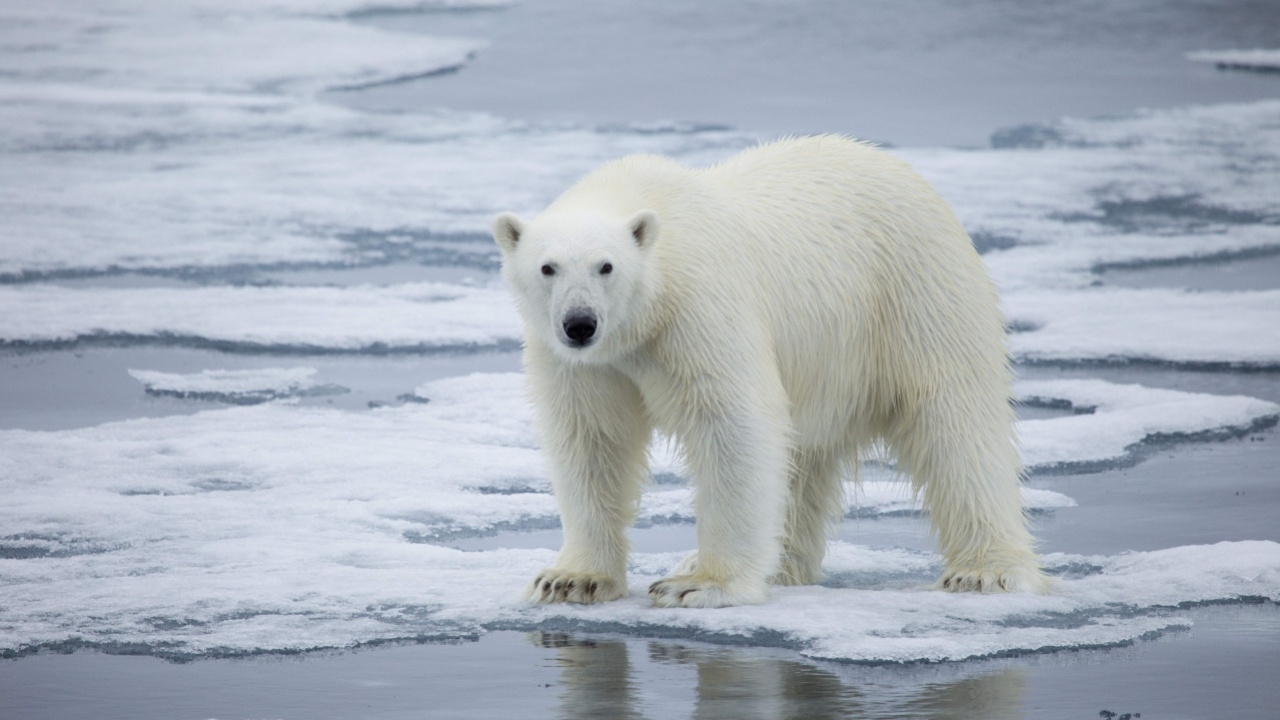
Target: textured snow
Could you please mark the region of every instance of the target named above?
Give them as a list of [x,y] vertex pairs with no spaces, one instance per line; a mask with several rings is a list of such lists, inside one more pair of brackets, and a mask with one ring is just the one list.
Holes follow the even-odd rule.
[[159,90],[192,90],[236,93],[307,94],[332,87],[383,82],[459,66],[484,45],[483,41],[446,38],[425,39],[406,34],[388,33],[307,14],[340,8],[341,3],[308,7],[300,3],[211,2],[206,0],[128,2],[120,0],[72,0],[48,7],[9,3],[0,14],[0,40],[6,48],[21,48],[21,52],[8,54],[8,77],[21,81],[57,81],[101,87],[135,87],[141,84]]
[[506,290],[472,286],[425,282],[390,286],[322,287],[244,287],[210,286],[175,288],[68,288],[39,284],[0,287],[0,340],[30,344],[73,342],[77,340],[127,338],[220,346],[351,351],[374,348],[426,350],[516,343],[520,336],[520,322]]
[[605,159],[630,152],[661,152],[701,162],[749,142],[742,134],[674,127],[641,133],[538,126],[476,114],[377,115],[348,110],[317,100],[317,91],[444,71],[461,65],[484,45],[480,41],[388,32],[344,21],[333,14],[405,7],[407,3],[281,2],[79,2],[0,7],[0,125],[0,211],[7,219],[0,231],[0,277],[18,278],[124,269],[156,270],[311,262],[337,264],[377,262],[393,257],[493,264],[493,246],[482,235],[497,207],[532,212],[578,175]]
[[1042,380],[1017,382],[1014,390],[1023,402],[1053,405],[1068,405],[1079,413],[1072,416],[1019,422],[1018,427],[1024,459],[1033,470],[1049,470],[1124,462],[1141,443],[1213,435],[1232,435],[1276,423],[1280,418],[1280,405],[1246,396],[1225,396],[1152,388],[1134,384],[1120,384],[1097,380]]
[[290,367],[286,368],[256,368],[236,370],[209,370],[185,374],[133,369],[128,371],[132,377],[142,383],[148,394],[248,404],[289,397],[339,393],[347,390],[336,385],[321,385],[315,381],[316,367]]
[[[837,544],[827,565],[828,587],[777,588],[768,606],[691,614],[648,608],[641,589],[676,562],[676,554],[638,554],[633,558],[632,597],[600,607],[531,608],[518,601],[518,590],[554,553],[537,549],[464,552],[433,544],[457,536],[556,526],[556,513],[518,374],[479,374],[427,383],[415,392],[431,401],[359,413],[275,403],[52,432],[0,431],[0,523],[1,653],[41,646],[134,644],[173,655],[297,650],[405,638],[466,636],[492,628],[647,628],[706,636],[744,635],[818,656],[860,660],[942,659],[1124,641],[1182,622],[1159,607],[1280,593],[1280,545],[1243,543],[1104,558],[1046,557],[1049,566],[1102,568],[1084,577],[1065,576],[1055,596],[977,597],[925,592],[939,568],[933,554]],[[1269,403],[1085,381],[1024,384],[1027,397],[1067,400],[1094,413],[1021,423],[1029,463],[1053,464],[1065,447],[1069,458],[1110,457],[1120,442],[1172,431],[1190,434],[1251,422],[1278,409]],[[884,480],[872,469],[860,491],[851,487],[850,512],[865,515],[911,511],[916,507],[905,484]],[[669,482],[650,486],[641,505],[641,525],[692,519],[692,491]],[[1023,499],[1033,509],[1069,508],[1074,502],[1057,492],[1028,490]]]
[[[98,111],[114,94],[85,101],[82,89],[0,83],[0,112],[16,115],[0,174],[10,173],[0,197],[7,220],[0,245],[0,274],[13,279],[131,269],[170,273],[307,262],[343,266],[400,260],[494,268],[497,252],[484,234],[491,214],[504,207],[531,214],[587,168],[625,151],[664,152],[694,162],[710,161],[750,142],[736,132],[698,129],[650,133],[531,127],[480,116],[373,116],[302,100],[263,95],[125,93],[123,109]],[[1023,129],[1018,148],[980,151],[895,149],[938,185],[970,229],[1003,293],[1006,311],[1021,330],[1010,342],[1017,358],[1066,362],[1139,359],[1151,362],[1280,367],[1276,335],[1247,331],[1275,325],[1280,308],[1275,291],[1216,293],[1096,288],[1094,268],[1222,258],[1280,248],[1280,217],[1273,195],[1280,172],[1280,102],[1151,112],[1107,121],[1069,121]],[[259,331],[242,318],[247,311],[270,322],[273,293],[213,288],[94,291],[29,287],[0,295],[0,340],[27,343],[97,334],[178,336],[236,343]],[[465,313],[415,336],[395,332],[381,342],[421,346],[518,341],[516,319]],[[350,350],[368,341],[368,323],[347,310],[289,327],[290,343]],[[322,302],[352,308],[372,299],[368,289],[330,290]],[[170,320],[163,315],[170,304],[199,310]],[[489,297],[494,310],[507,301]]]
[[1263,328],[1280,328],[1280,290],[1244,292],[1193,292],[1171,289],[1090,288],[1071,293],[1023,291],[1007,293],[1004,300],[1011,321],[1016,325],[1028,325],[1035,329],[1011,334],[1008,345],[1017,358],[1036,361],[1127,361],[1132,360],[1193,365],[1270,368],[1280,366],[1280,332],[1259,332]]

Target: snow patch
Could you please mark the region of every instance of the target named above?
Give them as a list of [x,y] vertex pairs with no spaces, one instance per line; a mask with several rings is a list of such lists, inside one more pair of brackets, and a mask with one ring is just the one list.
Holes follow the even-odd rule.
[[192,374],[182,374],[130,369],[129,374],[143,384],[148,394],[191,399],[211,400],[239,404],[253,404],[282,398],[347,393],[347,388],[331,385],[321,385],[315,381],[316,369],[309,367],[287,368],[264,368],[237,370],[207,370]]
[[1078,362],[1083,361],[1121,362],[1136,361],[1194,367],[1254,369],[1280,368],[1280,333],[1263,331],[1266,327],[1280,328],[1280,290],[1240,292],[1190,292],[1172,289],[1092,288],[1071,293],[1023,291],[1008,292],[1003,299],[1011,322],[1034,327],[1033,331],[1011,334],[1007,343],[1016,357],[1030,361]]
[[0,286],[0,344],[68,344],[85,341],[141,341],[217,347],[225,350],[422,351],[516,345],[522,332],[512,301],[504,289],[426,282],[391,286],[321,287],[243,287],[209,286],[182,288],[69,288],[45,285]]
[[1132,384],[1119,384],[1096,380],[1044,380],[1017,382],[1015,391],[1020,399],[1040,401],[1062,401],[1078,409],[1090,409],[1089,413],[1049,419],[1019,421],[1018,428],[1024,458],[1032,471],[1047,472],[1083,471],[1114,466],[1136,461],[1135,453],[1142,444],[1200,438],[1233,436],[1275,424],[1280,417],[1280,405],[1246,396],[1221,396],[1153,388]]
[[1185,56],[1190,60],[1198,62],[1211,63],[1220,69],[1237,69],[1267,72],[1280,72],[1280,49],[1260,49],[1234,50],[1198,51],[1189,53]]

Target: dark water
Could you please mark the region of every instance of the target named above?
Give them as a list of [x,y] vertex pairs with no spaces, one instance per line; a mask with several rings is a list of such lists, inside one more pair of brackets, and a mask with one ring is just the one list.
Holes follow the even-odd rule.
[[839,132],[898,145],[986,146],[990,134],[999,128],[1060,118],[1127,114],[1136,109],[1275,98],[1278,76],[1219,72],[1212,65],[1184,60],[1189,50],[1280,46],[1280,4],[1270,0],[1131,0],[1122,4],[1085,0],[1030,4],[1007,0],[890,0],[708,1],[652,0],[641,3],[592,3],[579,0],[539,0],[497,12],[368,14],[360,20],[399,30],[485,38],[493,43],[458,73],[334,96],[339,101],[376,109],[437,108],[484,111],[524,120],[610,126],[672,121],[734,126],[770,137],[780,134]]

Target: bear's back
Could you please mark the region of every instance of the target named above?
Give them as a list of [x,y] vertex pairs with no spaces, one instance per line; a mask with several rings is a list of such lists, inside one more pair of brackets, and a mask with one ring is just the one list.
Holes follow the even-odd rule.
[[970,366],[1003,369],[1003,322],[993,284],[962,226],[932,186],[904,162],[872,146],[835,135],[788,139],[754,148],[713,167],[693,171],[706,196],[675,216],[699,215],[698,206],[709,206],[713,217],[698,228],[674,227],[668,264],[714,269],[693,274],[693,283],[713,287],[693,292],[734,312],[753,313],[763,320],[801,425],[812,431],[835,418],[815,417],[805,423],[803,407],[830,408],[822,398],[807,394],[831,392],[860,404],[885,407],[895,401],[888,396],[872,402],[871,396],[887,392],[898,397],[925,392],[920,383],[942,382],[959,368],[937,362],[958,352],[975,360]]

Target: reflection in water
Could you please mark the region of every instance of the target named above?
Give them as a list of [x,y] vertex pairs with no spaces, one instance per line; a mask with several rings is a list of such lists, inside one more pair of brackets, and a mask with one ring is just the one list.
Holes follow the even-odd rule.
[[561,669],[561,684],[563,688],[560,699],[559,717],[568,720],[598,720],[602,718],[637,719],[643,717],[636,708],[636,687],[628,659],[628,649],[623,641],[610,640],[578,639],[561,633],[533,633],[529,637],[534,643],[543,647],[557,649],[557,659]]
[[[838,673],[816,665],[772,656],[763,651],[648,641],[648,660],[633,667],[628,648],[641,642],[607,638],[589,638],[546,632],[528,636],[535,645],[555,649],[561,671],[560,718],[640,718],[646,716],[636,689],[645,685],[634,677],[659,665],[692,666],[696,680],[692,717],[698,720],[743,720],[784,718],[822,720],[830,718],[914,718],[939,720],[1020,718],[1025,679],[1018,668],[996,669],[941,682],[930,666],[856,668]],[[857,678],[859,668],[866,671],[867,678]]]
[[909,700],[903,704],[903,711],[890,717],[918,717],[939,720],[968,720],[974,718],[1022,718],[1021,703],[1025,681],[1021,669],[1008,669],[1002,672],[971,677],[951,683],[928,684],[922,687],[917,697]]
[[774,718],[812,718],[817,719],[849,717],[860,708],[857,692],[847,687],[834,675],[810,665],[729,648],[693,648],[670,643],[650,642],[649,647],[650,660],[695,665],[697,679],[695,708],[692,717],[702,720],[725,718],[761,719]]

